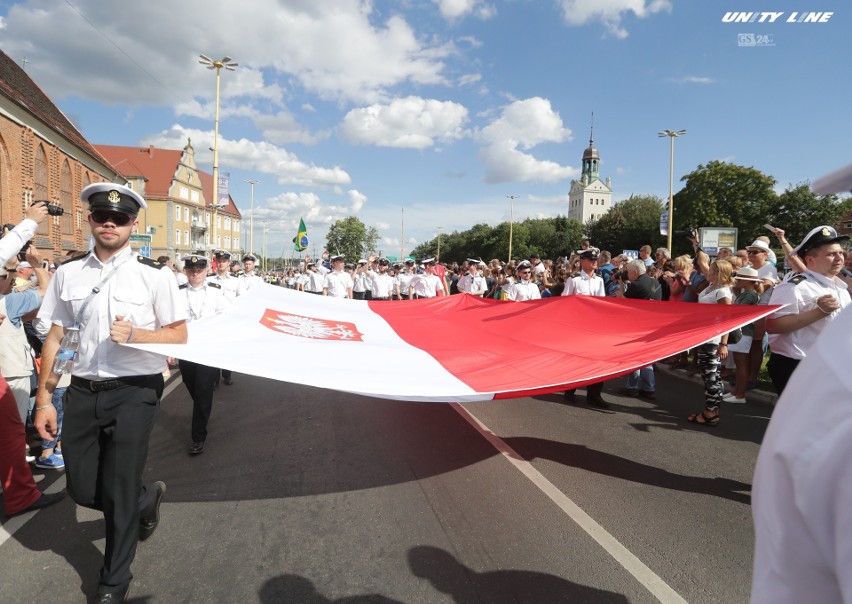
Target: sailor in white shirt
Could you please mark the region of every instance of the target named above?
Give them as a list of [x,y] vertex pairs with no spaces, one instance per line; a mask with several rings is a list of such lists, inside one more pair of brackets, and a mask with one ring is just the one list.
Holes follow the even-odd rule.
[[335,255],[330,258],[332,265],[332,271],[326,274],[323,283],[323,295],[327,296],[352,299],[354,283],[350,274],[344,270],[344,255]]
[[307,281],[304,290],[310,293],[319,295],[323,293],[323,285],[326,271],[322,271],[318,270],[321,268],[325,269],[325,267],[319,266],[319,268],[315,262],[308,262],[306,266],[307,268]]
[[[194,456],[204,452],[207,435],[207,427],[212,409],[214,388],[219,376],[219,369],[180,359],[179,363],[182,380],[193,400],[193,408],[189,454]],[[189,322],[212,316],[223,311],[231,305],[232,300],[219,283],[205,280],[208,265],[207,258],[203,256],[191,255],[183,258],[185,273],[189,282],[179,287],[185,303]]]
[[414,275],[414,261],[409,259],[405,261],[405,266],[397,274],[395,278],[395,291],[398,299],[402,300],[406,300],[410,299],[410,285]]
[[532,265],[529,261],[525,260],[519,263],[516,267],[516,274],[519,280],[511,284],[507,290],[507,300],[518,301],[537,300],[541,298],[539,287],[535,282],[531,280]]
[[233,301],[241,292],[241,280],[231,275],[229,268],[230,253],[224,250],[219,250],[214,252],[214,257],[216,261],[216,273],[206,279],[210,282],[216,283],[221,287],[223,292]]
[[598,296],[602,297],[606,296],[603,278],[596,274],[597,263],[599,251],[596,247],[578,251],[581,263],[581,269],[578,275],[567,279],[565,286],[561,295],[564,296],[577,294],[591,296]]
[[482,261],[474,259],[468,258],[466,262],[466,268],[467,272],[459,278],[457,286],[460,292],[466,293],[478,297],[482,297],[487,289],[487,284],[484,276],[480,274],[478,268]]
[[409,288],[409,299],[429,298],[446,295],[442,281],[435,273],[436,262],[435,258],[428,258],[423,260],[424,273],[413,275]]
[[369,278],[366,273],[369,268],[365,259],[359,259],[357,267],[356,274],[354,278],[353,294],[353,298],[359,300],[367,299],[367,291],[371,289],[368,285]]
[[389,300],[394,286],[394,278],[387,273],[391,262],[386,258],[382,258],[378,259],[378,273],[370,267],[376,258],[375,256],[370,256],[370,262],[364,274],[370,279],[370,289],[372,293],[371,300]]
[[254,270],[258,259],[252,254],[248,254],[242,259],[244,267],[244,273],[239,277],[240,281],[240,293],[243,294],[247,292],[251,289],[264,283],[263,278],[256,274]]

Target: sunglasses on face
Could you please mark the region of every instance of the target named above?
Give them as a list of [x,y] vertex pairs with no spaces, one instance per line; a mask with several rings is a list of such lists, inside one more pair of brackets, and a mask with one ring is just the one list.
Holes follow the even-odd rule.
[[752,250],[751,250],[746,253],[749,255],[753,255],[762,253],[766,253],[762,251]]
[[126,226],[135,218],[127,214],[106,210],[93,210],[90,215],[93,221],[99,224],[103,224],[107,222],[111,222],[118,226]]

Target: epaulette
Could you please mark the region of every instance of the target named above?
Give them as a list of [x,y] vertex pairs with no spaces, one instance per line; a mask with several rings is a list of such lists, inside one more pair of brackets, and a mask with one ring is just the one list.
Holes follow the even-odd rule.
[[86,258],[91,254],[91,250],[82,254],[75,256],[64,262],[62,263],[65,264],[75,261],[81,260]]
[[179,285],[179,289],[186,289],[188,287],[188,283],[183,283]]
[[165,265],[155,260],[146,257],[141,255],[137,255],[137,261],[142,264],[156,269],[162,269]]
[[207,286],[212,287],[217,289],[221,289],[221,285],[217,283],[213,282],[207,282]]
[[807,278],[805,274],[801,273],[790,278],[788,281],[794,285],[797,285],[802,282],[807,280]]

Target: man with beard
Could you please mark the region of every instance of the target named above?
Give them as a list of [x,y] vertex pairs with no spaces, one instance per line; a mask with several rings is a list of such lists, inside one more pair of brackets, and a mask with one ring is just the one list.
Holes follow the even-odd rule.
[[56,438],[56,410],[51,397],[61,374],[51,371],[61,349],[60,359],[73,361],[71,384],[66,393],[62,440],[68,492],[78,504],[104,512],[106,543],[96,602],[124,602],[132,579],[130,568],[138,543],[150,537],[158,526],[160,505],[165,489],[165,483],[141,484],[150,437],[164,384],[165,357],[122,345],[126,343],[186,343],[185,305],[181,303],[173,274],[158,263],[132,252],[129,237],[138,227],[138,209],[147,207],[145,200],[131,188],[111,183],[96,183],[83,188],[81,200],[90,204],[88,220],[95,246],[90,253],[63,264],[52,279],[38,316],[53,323],[43,347],[41,376],[36,401],[34,423],[43,439]]

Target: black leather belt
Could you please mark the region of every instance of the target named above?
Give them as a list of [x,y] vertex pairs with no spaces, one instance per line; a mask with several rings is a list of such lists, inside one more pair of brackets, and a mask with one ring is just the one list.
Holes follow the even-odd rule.
[[413,294],[413,299],[428,299],[433,297],[435,296],[424,296],[417,294]]
[[148,383],[159,374],[152,374],[150,375],[117,377],[112,379],[98,381],[85,379],[75,376],[71,376],[71,384],[95,392],[99,392],[117,389],[126,386],[138,386]]
[[373,297],[372,300],[382,300],[386,301],[390,299],[389,297]]

